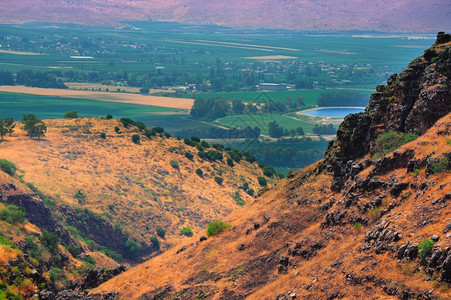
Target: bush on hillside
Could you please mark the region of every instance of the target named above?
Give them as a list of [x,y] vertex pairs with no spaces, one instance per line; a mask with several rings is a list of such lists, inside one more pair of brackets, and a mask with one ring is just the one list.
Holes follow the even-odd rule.
[[67,112],[64,114],[64,118],[67,119],[78,118],[78,112],[75,110]]
[[435,244],[435,243],[433,240],[429,239],[424,239],[423,241],[418,244],[418,252],[420,260],[420,264],[425,265],[426,265],[427,261],[427,258],[431,256],[432,255],[432,251]]
[[181,229],[180,235],[184,235],[189,237],[193,236],[193,230],[189,227],[185,227]]
[[220,185],[222,185],[223,181],[223,178],[218,176],[215,176],[214,179],[216,182],[217,183]]
[[230,226],[230,224],[217,220],[219,221],[214,221],[209,223],[207,229],[207,236],[210,237],[217,235],[227,230]]
[[25,223],[26,219],[26,214],[25,210],[21,207],[20,207],[13,205],[7,205],[4,209],[0,210],[0,219],[8,223],[13,224],[21,224]]
[[201,177],[203,176],[203,171],[199,168],[197,169],[196,170],[196,174]]
[[257,179],[260,185],[263,186],[267,186],[267,180],[263,177],[259,176]]
[[0,159],[0,169],[1,169],[6,173],[12,176],[14,176],[16,172],[17,168],[15,164],[5,159]]
[[135,134],[133,135],[132,136],[132,141],[133,143],[138,144],[140,143],[140,139],[141,139],[139,134]]
[[418,138],[417,134],[411,133],[406,133],[394,131],[390,131],[380,135],[376,140],[374,149],[375,157],[383,156],[395,150],[401,146]]
[[156,232],[159,237],[164,238],[165,238],[166,233],[164,229],[163,228],[159,226],[159,227],[156,228]]
[[160,249],[160,243],[157,237],[153,236],[150,237],[150,242],[152,246],[153,249],[158,250]]
[[128,239],[124,244],[123,249],[124,247],[124,255],[128,258],[132,260],[133,260],[137,259],[139,255],[141,250],[141,246],[140,245],[137,241],[136,239]]

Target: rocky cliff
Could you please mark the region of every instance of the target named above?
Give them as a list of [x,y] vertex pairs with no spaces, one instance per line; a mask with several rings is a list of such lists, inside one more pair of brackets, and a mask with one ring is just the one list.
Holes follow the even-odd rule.
[[318,171],[326,170],[333,172],[335,180],[332,186],[335,189],[341,189],[346,179],[351,173],[352,164],[355,159],[360,158],[369,153],[375,154],[375,141],[382,133],[393,131],[405,133],[409,132],[420,135],[425,133],[436,121],[451,111],[451,50],[450,46],[451,35],[440,32],[437,36],[437,40],[433,46],[425,51],[423,56],[413,60],[401,74],[393,74],[387,81],[387,85],[378,85],[375,92],[371,95],[369,103],[364,112],[347,116],[337,131],[337,140],[330,144],[326,152],[324,161]]

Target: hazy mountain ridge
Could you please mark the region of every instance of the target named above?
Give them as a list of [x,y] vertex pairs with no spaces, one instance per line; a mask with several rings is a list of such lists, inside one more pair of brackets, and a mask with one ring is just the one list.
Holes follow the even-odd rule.
[[414,0],[405,0],[394,3],[385,1],[353,1],[349,0],[338,2],[328,0],[322,1],[301,0],[293,1],[244,1],[233,0],[225,2],[198,0],[142,1],[120,1],[116,0],[100,1],[66,1],[60,0],[20,1],[5,0],[0,15],[0,19],[4,23],[19,23],[37,21],[69,23],[98,24],[118,25],[123,20],[143,20],[172,21],[205,24],[211,23],[235,27],[295,29],[308,30],[366,30],[408,32],[433,32],[451,27],[451,8],[447,0],[435,0],[426,2]]

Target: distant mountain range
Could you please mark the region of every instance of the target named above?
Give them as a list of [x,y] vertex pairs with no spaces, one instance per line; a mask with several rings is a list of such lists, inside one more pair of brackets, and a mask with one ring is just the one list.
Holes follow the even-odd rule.
[[264,28],[276,28],[306,30],[366,30],[408,32],[435,32],[443,30],[449,30],[451,26],[451,6],[449,0],[432,0],[428,1],[410,0],[387,1],[373,0],[252,0],[245,1],[239,0],[218,1],[196,0],[42,0],[3,0],[0,12],[0,23],[50,22],[67,22],[80,24],[113,25],[123,24],[127,20],[175,21],[180,22],[206,24],[216,24],[237,27]]

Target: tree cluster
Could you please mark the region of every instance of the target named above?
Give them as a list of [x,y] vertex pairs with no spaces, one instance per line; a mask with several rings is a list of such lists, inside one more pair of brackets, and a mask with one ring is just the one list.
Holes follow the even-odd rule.
[[345,91],[331,91],[333,92],[321,93],[317,100],[317,105],[321,107],[346,106],[356,106],[365,107],[368,103],[369,99],[367,95],[355,92]]

